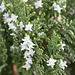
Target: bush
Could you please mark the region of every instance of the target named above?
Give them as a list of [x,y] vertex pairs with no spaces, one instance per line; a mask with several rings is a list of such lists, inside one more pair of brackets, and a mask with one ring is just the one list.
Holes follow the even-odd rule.
[[[75,20],[73,15],[75,14],[74,12],[74,8],[72,8],[73,3],[71,5],[70,1],[63,0],[52,0],[54,1],[48,0],[6,0],[1,2],[0,11],[0,15],[1,19],[0,21],[1,27],[0,29],[2,29],[0,35],[2,36],[0,36],[2,40],[0,40],[0,49],[1,47],[0,55],[1,53],[0,57],[3,58],[0,60],[0,64],[1,66],[4,65],[4,66],[1,72],[1,75],[13,75],[13,72],[14,74],[16,70],[19,75],[70,75],[70,69],[68,66],[73,62],[74,64],[75,60],[75,24]],[[4,64],[7,64],[6,67]],[[73,1],[71,0],[72,3]],[[4,40],[6,41],[3,41]],[[4,60],[4,63],[3,62]]]

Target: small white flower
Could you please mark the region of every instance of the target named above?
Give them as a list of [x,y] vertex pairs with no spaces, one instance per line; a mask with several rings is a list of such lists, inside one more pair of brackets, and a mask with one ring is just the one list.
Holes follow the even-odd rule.
[[62,7],[65,8],[66,8],[66,4]]
[[27,69],[25,70],[29,70],[31,66],[29,65],[31,64],[27,63],[22,67],[25,68]]
[[29,51],[29,53],[32,57],[33,56],[35,52],[35,50],[34,52],[31,48]]
[[57,45],[59,46],[60,45],[61,46],[60,49],[64,50],[64,46],[66,46],[66,44],[64,44],[61,42],[62,43]]
[[34,50],[33,52],[32,48],[35,48],[32,46],[36,45],[34,43],[30,41],[30,36],[29,35],[27,36],[23,39],[22,38],[23,43],[21,43],[21,50],[26,50],[24,49],[28,50],[24,53],[24,58],[26,58],[26,61],[24,66],[22,67],[25,68],[27,69],[25,70],[29,70],[31,66],[29,65],[32,64],[33,64],[31,56],[33,56],[35,52]]
[[9,27],[9,31],[11,28],[12,30],[16,31],[17,28],[15,27],[13,23],[8,23]]
[[20,26],[21,31],[22,30],[24,26],[22,20],[18,26]]
[[15,21],[16,23],[17,21],[18,16],[15,16],[12,12],[11,19],[11,20]]
[[66,68],[64,67],[67,67],[66,63],[68,62],[64,61],[61,59],[60,61],[60,65],[63,70]]
[[61,44],[61,49],[64,50],[64,46],[66,46],[66,44]]
[[17,35],[13,33],[12,33],[9,35],[17,37]]
[[15,51],[13,50],[17,49],[19,48],[13,45],[10,47],[11,51]]
[[27,2],[29,0],[24,0],[22,1]]
[[57,6],[55,2],[53,5],[54,8]]
[[25,63],[33,64],[31,56],[30,58],[26,58],[27,61]]
[[29,51],[26,51],[24,54],[24,58],[30,57],[30,55]]
[[26,61],[24,66],[22,67],[27,69],[25,70],[29,70],[31,66],[29,65],[32,64],[33,64],[31,56],[30,58],[26,58],[27,61]]
[[13,20],[10,18],[8,18],[4,20],[4,24],[9,23]]
[[9,48],[11,49],[15,49],[15,47],[13,45]]
[[27,36],[23,39],[21,40],[25,42],[30,40],[30,36],[29,35]]
[[21,50],[25,50],[26,49],[27,50],[28,49],[28,45],[24,42],[25,43],[21,43]]
[[21,40],[24,41],[21,45],[21,50],[27,49],[25,50],[31,50],[31,48],[35,48],[32,46],[36,45],[34,43],[30,41],[30,36],[29,35],[23,39]]
[[30,49],[35,47],[32,46],[36,45],[32,42],[30,41],[28,41],[28,45],[29,49],[27,50],[31,50]]
[[26,25],[25,31],[26,30],[27,31],[28,30],[32,31],[32,28],[33,24],[30,24]]
[[9,13],[8,12],[3,14],[4,24],[9,23],[12,21],[10,17],[9,19]]
[[55,11],[56,9],[58,13],[61,13],[62,8],[58,5],[54,8]]
[[6,19],[9,17],[9,13],[8,12],[3,14],[3,18]]
[[62,8],[58,5],[57,6],[55,2],[53,5],[54,9],[55,10],[59,13],[61,13]]
[[41,29],[43,27],[41,26],[38,28]]
[[34,44],[30,41],[29,40],[27,41],[22,43],[21,46],[21,50],[27,49],[25,50],[32,50],[30,49],[35,47],[32,47],[36,44]]
[[35,2],[35,5],[36,9],[40,7],[42,7],[43,3],[40,1],[42,0]]
[[43,32],[37,34],[40,36],[45,33]]
[[25,52],[24,54],[24,58],[30,57],[34,55],[35,51],[34,52],[31,48],[31,50]]
[[5,12],[3,11],[7,9],[6,8],[3,1],[0,7],[0,12]]
[[53,68],[55,64],[56,60],[51,58],[46,62],[48,63],[47,66],[51,66]]

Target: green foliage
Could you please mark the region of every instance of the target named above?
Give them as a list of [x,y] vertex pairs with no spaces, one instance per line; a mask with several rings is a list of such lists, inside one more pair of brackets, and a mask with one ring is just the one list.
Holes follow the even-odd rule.
[[[34,3],[32,3],[37,1],[35,0],[29,0],[26,3],[21,0],[3,0],[4,3],[6,7],[6,11],[5,11],[2,13],[0,13],[0,24],[1,22],[0,29],[0,67],[0,73],[2,70],[2,75],[6,75],[5,74],[9,75],[13,75],[13,65],[15,64],[17,67],[17,71],[19,75],[68,75],[68,74],[71,69],[67,67],[64,71],[59,64],[60,64],[60,59],[61,59],[67,62],[67,65],[72,64],[70,63],[75,62],[75,20],[73,16],[73,14],[69,16],[71,16],[72,17],[68,17],[69,8],[71,8],[72,7],[70,1],[69,2],[66,8],[62,10],[61,14],[60,14],[52,8],[53,3],[55,2],[61,6],[62,6],[66,3],[65,2],[61,5],[62,4],[58,3],[59,0],[55,1],[57,0],[50,1],[52,0],[42,0],[43,4],[43,7],[41,8],[35,9]],[[33,64],[31,64],[31,68],[28,70],[22,68],[23,65],[25,64],[26,60],[24,57],[24,53],[28,50],[21,50],[21,45],[23,42],[24,37],[28,36],[29,35],[30,37],[30,41],[34,43],[35,45],[33,49],[35,52],[32,58],[32,56],[31,56]],[[9,26],[8,23],[4,24],[3,13],[8,12],[9,14],[9,16],[10,18],[12,13],[16,15],[17,16],[18,14],[18,17],[17,22],[13,21],[12,21],[17,29],[17,32],[13,30],[14,29],[9,30]],[[52,58],[57,60],[57,62],[55,62],[55,64],[53,68],[50,67],[52,66],[47,66],[47,61],[50,59],[48,58]],[[33,24],[32,31],[25,31],[25,28],[27,24]],[[22,20],[23,23],[24,25],[24,28],[21,30],[20,26],[18,26]],[[62,50],[62,48],[61,44],[66,44],[66,47],[65,45],[64,50]],[[60,22],[58,19],[60,17],[62,18]],[[15,35],[12,36],[9,34],[14,33]],[[42,35],[40,35],[37,33],[41,33],[44,32]],[[15,48],[10,48],[13,46]],[[9,65],[4,65],[7,63]],[[16,38],[15,36],[16,35]]]
[[6,64],[7,56],[7,51],[5,43],[5,40],[2,34],[4,30],[4,29],[1,28],[1,24],[0,27],[0,74],[2,70],[6,65],[4,64]]

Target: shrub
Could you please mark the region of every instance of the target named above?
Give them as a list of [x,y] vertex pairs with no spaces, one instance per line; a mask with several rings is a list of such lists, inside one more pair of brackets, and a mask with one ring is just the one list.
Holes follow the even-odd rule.
[[[1,49],[2,53],[0,52],[2,55],[2,60],[4,56],[4,54],[3,54],[5,52],[5,56],[7,55],[7,61],[4,59],[8,65],[5,67],[1,73],[5,75],[5,74],[9,75],[13,75],[13,65],[15,64],[17,67],[17,71],[19,75],[68,75],[69,70],[68,65],[75,61],[75,53],[74,49],[75,43],[75,37],[74,32],[75,34],[75,28],[74,23],[75,25],[75,21],[74,17],[67,17],[68,13],[71,13],[72,16],[74,14],[73,10],[72,12],[69,12],[69,8],[71,8],[70,6],[66,5],[67,1],[65,0],[52,0],[54,1],[48,0],[5,0],[5,1],[3,0],[0,7],[0,13],[1,19],[0,24],[1,22],[1,28],[4,29],[4,32],[0,31],[2,32],[0,34],[3,40],[3,38],[7,41],[3,42],[2,40],[2,42],[4,45],[4,47],[1,46],[1,48],[3,48],[7,49],[7,54],[6,52]],[[1,62],[2,64],[2,61]]]

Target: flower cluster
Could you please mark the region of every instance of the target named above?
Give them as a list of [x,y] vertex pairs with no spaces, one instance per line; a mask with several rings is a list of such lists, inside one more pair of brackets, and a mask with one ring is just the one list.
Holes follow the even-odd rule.
[[[27,36],[23,39],[22,38],[23,43],[21,43],[21,50],[26,50],[24,54],[24,58],[26,59],[25,65],[22,67],[24,68],[28,69],[26,70],[30,69],[31,65],[30,67],[30,64],[33,64],[31,56],[33,56],[35,52],[34,50],[33,52],[33,48],[35,47],[32,47],[36,45],[34,43],[30,41],[30,36],[29,35]],[[9,27],[9,31],[11,29],[16,32],[17,32],[17,28],[14,24],[13,21],[16,22],[17,22],[17,20],[18,16],[17,16],[12,13],[11,16],[12,17],[9,17],[9,13],[8,12],[3,14],[4,24],[6,24],[7,23]],[[23,31],[21,30],[25,27],[25,31],[29,31],[27,30],[32,31],[32,28],[33,24],[30,24],[26,25],[26,27],[24,25],[22,21],[21,21],[19,25],[16,26],[19,26],[21,31]],[[56,61],[58,61],[50,58],[47,62],[48,64],[47,65],[52,67],[53,68],[55,64]],[[59,14],[60,12],[61,14],[61,11],[62,7],[61,9],[59,5],[58,4],[57,6],[55,2],[53,5],[54,6],[54,10],[57,10]],[[44,4],[40,1],[42,0],[35,2],[36,9],[37,8],[42,7],[42,4]],[[2,11],[6,10],[6,8],[3,2],[2,3],[0,7],[0,12],[4,12]],[[64,70],[64,66],[66,66],[66,64],[66,62],[63,62],[62,59],[60,65]],[[64,49],[65,44],[61,44],[62,47],[61,48],[63,51]],[[43,32],[37,34],[40,36],[45,33]],[[16,38],[17,35],[13,33],[9,34],[12,35],[14,35]],[[15,49],[14,46],[11,46],[11,49]],[[24,0],[22,1],[26,2],[29,0]],[[63,65],[64,63],[65,63],[65,65]],[[59,45],[59,44],[58,43],[58,45]],[[16,48],[17,48],[17,47],[16,46]]]
[[18,16],[15,16],[12,12],[11,17],[10,19],[9,14],[8,12],[3,14],[4,24],[8,23],[9,29],[10,30],[11,29],[16,32],[16,28],[17,29],[13,22],[11,21],[17,22],[17,20]]
[[[48,63],[47,66],[51,66],[51,68],[53,68],[55,64],[56,61],[58,61],[52,58],[51,58],[46,62]],[[66,63],[68,62],[61,60],[63,59],[60,59],[60,64],[59,65],[64,71],[65,67],[67,67]]]
[[24,66],[22,67],[24,68],[28,69],[26,70],[30,69],[31,66],[29,65],[34,63],[32,63],[32,59],[31,56],[33,56],[35,52],[34,50],[33,52],[33,48],[35,48],[32,46],[36,45],[34,43],[30,41],[30,36],[28,34],[28,36],[21,40],[24,42],[21,44],[21,50],[27,50],[24,54],[24,58],[26,58],[26,61]]
[[[22,38],[23,43],[21,43],[21,50],[28,50],[24,53],[24,57],[26,60],[25,64],[26,63],[23,67],[24,68],[28,69],[26,70],[30,69],[31,66],[29,65],[34,63],[32,63],[32,59],[31,56],[33,56],[35,52],[34,50],[33,52],[33,48],[35,47],[32,47],[36,45],[34,43],[30,41],[30,37],[28,34],[28,36],[23,39]],[[21,20],[20,24],[15,25],[14,22],[16,23],[17,21],[18,16],[17,16],[12,13],[11,16],[12,17],[9,17],[9,13],[8,12],[3,14],[4,24],[6,24],[7,23],[9,27],[9,31],[10,29],[17,33],[17,27],[19,27],[22,32],[23,27],[24,29],[25,27],[25,31],[29,31],[27,30],[32,31],[32,28],[33,24],[29,24],[25,26],[24,25],[22,21]],[[4,12],[2,11],[6,10],[6,8],[3,2],[2,3],[0,7],[0,9],[1,7],[0,12]],[[10,48],[12,50],[18,49],[18,47],[12,45]],[[10,35],[15,37],[16,39],[17,35],[15,33],[11,33]],[[27,0],[23,0],[26,2],[27,2]]]

